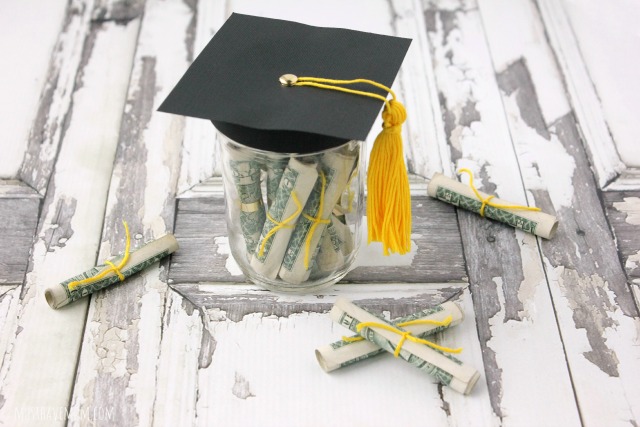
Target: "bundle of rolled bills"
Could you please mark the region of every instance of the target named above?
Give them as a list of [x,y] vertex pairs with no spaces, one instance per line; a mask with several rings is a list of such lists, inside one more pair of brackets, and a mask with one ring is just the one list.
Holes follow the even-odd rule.
[[[357,152],[346,150],[309,157],[304,161],[294,158],[267,159],[261,165],[252,159],[243,158],[241,153],[231,152],[228,164],[239,201],[230,205],[240,205],[239,219],[247,250],[247,259],[253,271],[270,280],[280,279],[294,285],[300,284],[317,275],[326,275],[343,267],[347,259],[354,251],[353,231],[346,222],[345,209],[341,208],[345,191],[349,186],[358,157]],[[266,182],[267,210],[263,207],[260,170],[266,170]]]
[[[331,319],[336,322],[361,336],[385,351],[395,354],[399,345],[401,345],[398,356],[423,371],[434,377],[441,383],[463,394],[469,394],[479,379],[479,374],[477,370],[452,356],[441,352],[426,345],[406,339],[401,332],[400,334],[387,329],[393,329],[405,332],[405,330],[395,327],[384,320],[372,314],[343,298],[339,298],[330,312]],[[369,322],[376,324],[359,329],[358,324]],[[375,325],[382,325],[389,328],[380,327]]]
[[[385,353],[385,350],[374,343],[366,340],[353,341],[344,339],[316,349],[316,357],[320,365],[325,372],[330,372]],[[393,320],[391,324],[396,325],[416,320],[424,320],[442,322],[449,318],[451,322],[447,325],[427,324],[415,324],[402,327],[417,337],[422,338],[435,334],[453,326],[460,324],[464,318],[464,314],[457,304],[450,302],[446,302],[441,305],[421,311],[411,315]]]
[[[504,208],[485,205],[484,216],[501,222],[547,239],[552,238],[556,231],[558,224],[556,217],[542,212],[525,210],[514,208]],[[479,213],[483,204],[471,187],[453,179],[447,177],[439,173],[435,173],[428,186],[427,191],[429,196],[472,212]],[[490,196],[482,192],[478,192],[484,201],[490,198],[492,203],[499,205],[513,205],[510,203]]]
[[[55,309],[59,308],[99,290],[117,283],[122,280],[112,266],[106,263],[96,266],[78,275],[68,279],[45,290],[45,297],[48,304]],[[144,269],[172,253],[178,249],[178,243],[173,235],[169,234],[157,239],[130,253],[126,264],[119,270],[123,277],[126,278]],[[76,283],[98,276],[106,270],[110,270],[101,278],[83,285]],[[108,261],[114,265],[118,265],[125,255],[120,255]]]

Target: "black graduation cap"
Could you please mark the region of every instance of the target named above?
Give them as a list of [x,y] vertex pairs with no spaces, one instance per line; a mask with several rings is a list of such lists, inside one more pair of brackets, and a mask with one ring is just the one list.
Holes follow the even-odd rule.
[[160,111],[211,120],[217,129],[234,141],[250,147],[273,152],[305,154],[336,147],[350,140],[365,140],[383,104],[383,130],[378,136],[372,150],[367,180],[368,192],[367,212],[370,241],[382,241],[385,252],[407,253],[410,249],[411,215],[409,188],[403,154],[400,128],[406,117],[406,112],[390,89],[412,40],[345,29],[315,27],[287,21],[238,14],[234,13],[219,30],[188,70],[160,107]]
[[[234,13],[219,30],[188,70],[160,107],[160,111],[211,120],[217,129],[236,142],[263,150],[287,153],[309,153],[337,146],[349,140],[365,140],[383,104],[380,100],[308,87],[290,88],[282,86],[278,79],[285,74],[340,79],[366,78],[387,86],[391,86],[412,40],[345,29],[316,27],[288,21],[251,16]],[[387,92],[365,85],[356,85],[352,88],[378,93],[386,98]]]

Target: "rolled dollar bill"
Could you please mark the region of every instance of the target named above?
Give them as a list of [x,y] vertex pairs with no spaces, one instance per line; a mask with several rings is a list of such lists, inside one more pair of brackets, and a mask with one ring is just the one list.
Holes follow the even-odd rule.
[[337,270],[344,265],[346,258],[353,250],[353,237],[351,231],[348,226],[339,220],[336,216],[332,214],[320,240],[318,253],[316,257],[316,266],[320,271],[324,272]]
[[260,234],[265,222],[266,213],[262,197],[260,178],[261,172],[261,165],[255,161],[242,159],[242,155],[231,150],[229,154],[231,157],[229,164],[240,202],[240,225],[245,240],[247,251],[247,255],[253,253],[260,237]]
[[270,279],[276,279],[291,236],[302,210],[298,208],[298,203],[302,208],[307,201],[318,177],[317,163],[304,163],[292,158],[285,169],[277,190],[275,198],[268,211],[268,215],[261,233],[260,238],[251,258],[251,266],[258,273]]
[[[484,216],[523,230],[547,239],[552,238],[556,231],[558,225],[558,221],[555,216],[540,212],[509,208],[502,208],[485,205]],[[472,212],[479,213],[482,206],[482,201],[478,199],[472,188],[454,179],[449,178],[437,172],[431,179],[427,189],[429,196]],[[500,205],[512,205],[511,203],[492,197],[490,201]],[[479,191],[480,196],[485,200],[491,196]]]
[[477,370],[450,355],[446,355],[433,349],[426,345],[403,339],[403,335],[376,326],[366,327],[358,331],[358,324],[365,322],[372,322],[396,329],[392,325],[343,298],[339,298],[330,312],[331,319],[372,342],[387,352],[394,353],[402,340],[402,346],[399,352],[398,356],[409,363],[432,376],[441,383],[450,387],[454,390],[464,394],[470,393],[479,378],[479,374]]
[[266,189],[267,195],[267,206],[270,207],[275,197],[282,177],[289,161],[288,157],[283,159],[269,159],[266,161],[267,175]]
[[292,235],[283,260],[279,273],[281,279],[292,284],[299,284],[307,280],[317,252],[319,243],[330,216],[336,204],[347,184],[357,156],[349,153],[327,153],[322,158],[320,166],[325,179],[319,178],[305,206],[302,216],[298,222]]
[[[320,365],[325,372],[330,372],[385,353],[385,351],[374,343],[366,340],[354,341],[341,340],[316,349],[316,357]],[[446,302],[441,305],[418,312],[408,316],[399,318],[392,321],[394,325],[415,320],[424,320],[441,322],[451,316],[451,321],[446,327],[433,324],[419,324],[403,326],[403,328],[417,337],[423,338],[442,331],[450,327],[460,324],[464,318],[464,314],[457,304],[450,302]]]
[[[50,307],[57,309],[99,290],[117,283],[121,280],[111,265],[106,263],[94,267],[76,276],[70,278],[45,290],[45,298]],[[129,258],[126,264],[119,271],[125,279],[174,252],[179,248],[178,243],[173,235],[168,234],[143,246],[129,254]],[[79,282],[89,278],[97,276],[106,270],[111,270],[100,279],[90,283],[73,286],[74,282]],[[120,263],[125,255],[120,255],[108,261],[115,265]]]
[[342,253],[341,247],[343,243],[337,233],[336,229],[333,225],[334,220],[333,215],[326,227],[320,239],[318,253],[316,257],[316,266],[320,271],[325,272],[335,270],[344,264],[344,257]]

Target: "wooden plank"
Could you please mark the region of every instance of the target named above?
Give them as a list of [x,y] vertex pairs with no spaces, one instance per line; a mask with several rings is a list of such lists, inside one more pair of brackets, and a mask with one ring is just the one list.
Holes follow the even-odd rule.
[[2,244],[0,248],[0,284],[22,284],[26,271],[29,254],[33,241],[37,223],[40,203],[40,198],[0,198],[0,240]]
[[[198,370],[195,382],[188,378],[175,376],[178,391],[197,387],[197,420],[204,425],[220,424],[276,426],[304,423],[303,418],[285,408],[297,407],[301,413],[314,413],[314,423],[342,426],[399,423],[407,425],[422,425],[425,418],[436,424],[497,425],[490,413],[488,389],[482,377],[471,396],[465,397],[435,384],[431,378],[416,373],[414,368],[385,356],[329,374],[322,372],[314,358],[314,348],[340,338],[346,332],[332,323],[326,314],[338,295],[346,297],[374,312],[389,317],[404,315],[422,308],[440,303],[452,297],[465,308],[466,318],[462,324],[437,337],[438,342],[465,347],[461,359],[482,371],[481,353],[476,334],[471,297],[465,286],[447,284],[337,285],[321,297],[277,295],[252,285],[176,285],[172,286],[180,293],[194,298],[190,302],[201,311],[188,312],[175,321],[188,338],[181,338],[180,342],[200,343],[198,360],[191,356],[186,367],[179,366],[179,372]],[[353,411],[353,405],[344,405],[344,395],[356,395],[364,401],[385,401],[374,411]],[[397,411],[398,405],[412,407],[419,404],[420,410]],[[318,401],[333,410],[317,412]],[[280,402],[284,395],[288,401],[286,407]],[[182,405],[183,393],[178,398],[178,406]],[[312,384],[313,393],[299,393],[308,390]],[[198,354],[198,348],[193,348],[192,355]]]
[[[127,106],[123,117],[107,204],[99,259],[122,251],[125,245],[121,221],[126,219],[134,237],[149,241],[173,230],[174,202],[176,191],[184,122],[182,117],[154,112],[188,66],[188,46],[195,22],[193,4],[177,0],[168,1],[150,0],[145,5],[131,79],[126,97]],[[165,277],[168,260],[149,268],[122,286],[113,287],[92,296],[70,411],[71,418],[106,407],[119,408],[111,425],[151,425],[157,391],[157,365],[161,344],[163,314],[168,290]]]
[[[573,394],[571,379],[566,363],[536,239],[532,236],[460,210],[458,214],[487,377],[493,412],[504,424],[580,425],[580,418]],[[517,158],[514,153],[510,135],[480,15],[475,2],[456,2],[445,4],[425,2],[425,13],[446,132],[457,167],[467,167],[474,171],[476,185],[486,192],[516,203],[527,204],[527,195],[523,190]]]
[[[107,191],[109,186],[118,136],[112,130],[119,128],[125,101],[125,90],[129,78],[139,22],[134,20],[125,25],[107,21],[91,27],[84,51],[79,55],[84,59],[77,73],[82,76],[82,81],[69,96],[73,101],[66,128],[66,135],[55,162],[55,172],[48,184],[24,286],[10,292],[7,320],[0,333],[0,353],[3,359],[0,371],[1,419],[9,425],[24,425],[61,424],[67,421],[67,409],[71,395],[88,303],[87,298],[58,311],[50,309],[43,298],[44,288],[95,265]],[[34,408],[47,408],[55,413],[55,418],[43,418]],[[91,2],[79,9],[91,14]],[[90,414],[85,413],[79,422],[88,423]]]
[[0,46],[0,56],[5,64],[0,70],[0,89],[3,95],[3,101],[0,105],[0,126],[3,136],[0,140],[0,150],[2,157],[0,164],[0,178],[16,178],[24,157],[29,139],[29,132],[38,109],[41,93],[47,82],[47,70],[58,36],[66,18],[67,0],[54,0],[43,3],[38,0],[26,0],[18,2],[1,2],[0,7],[0,39],[4,41]]
[[66,11],[63,28],[58,36],[49,65],[46,82],[42,91],[35,118],[29,132],[28,144],[19,173],[19,178],[42,194],[45,192],[61,142],[65,137],[72,107],[72,98],[76,84],[81,85],[82,78],[79,72],[83,67],[87,57],[82,54],[90,51],[90,36],[90,21],[93,1],[89,0],[71,0]]
[[602,189],[616,179],[619,173],[623,171],[626,167],[619,157],[616,147],[609,130],[596,89],[584,61],[574,33],[561,2],[553,0],[537,0],[538,8],[550,43],[555,52],[557,60],[564,76],[566,87],[579,125],[583,140],[586,145],[598,178],[598,184]]
[[[609,2],[602,4],[597,0],[572,1],[562,0],[560,2],[565,12],[583,61],[591,78],[607,124],[621,160],[628,167],[640,174],[640,152],[637,142],[637,136],[640,131],[640,126],[636,119],[634,112],[640,110],[640,84],[633,70],[640,65],[638,51],[640,35],[632,32],[628,33],[622,29],[633,27],[640,21],[640,3],[634,2],[619,3]],[[640,190],[640,186],[635,189]]]
[[[547,134],[530,125],[539,122],[542,116],[535,102],[535,91],[525,63],[520,60],[497,76],[526,188],[534,196],[536,205],[548,212],[555,212],[559,220],[558,232],[553,239],[540,241],[546,273],[583,422],[587,425],[608,425],[623,421],[637,424],[640,407],[640,394],[633,379],[640,377],[640,366],[636,363],[640,356],[640,325],[638,311],[626,280],[600,201],[597,186],[572,113],[562,117],[547,129]],[[607,402],[601,405],[591,405],[590,402]]]
[[640,285],[640,192],[629,192],[606,192],[602,194],[604,201],[607,215],[615,236],[617,246],[621,259],[622,263],[625,267],[629,281],[635,285]]
[[[185,124],[184,138],[180,171],[178,193],[181,194],[214,175],[221,176],[218,155],[218,134],[210,121],[187,117]],[[199,54],[226,19],[227,9],[227,2],[223,1],[197,0],[197,6],[196,23],[192,33],[188,36],[195,38],[188,53],[188,61],[191,62]]]
[[[453,207],[424,196],[414,196],[412,200],[413,219],[412,242],[413,249],[409,255],[384,257],[378,244],[367,246],[365,234],[363,230],[361,248],[354,268],[343,281],[360,283],[381,282],[394,282],[421,283],[465,281],[466,272],[456,214]],[[177,210],[175,234],[182,248],[173,257],[169,278],[177,283],[220,282],[239,282],[246,280],[230,252],[224,212],[224,200],[220,198],[179,199]]]

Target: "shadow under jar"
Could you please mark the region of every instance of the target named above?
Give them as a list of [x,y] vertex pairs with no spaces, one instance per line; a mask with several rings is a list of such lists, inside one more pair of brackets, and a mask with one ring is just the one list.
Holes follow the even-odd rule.
[[364,211],[364,141],[350,141],[336,147],[317,152],[300,154],[265,151],[243,145],[220,133],[221,140],[226,208],[226,221],[232,255],[247,278],[253,282],[273,291],[299,293],[307,293],[325,288],[341,280],[352,267],[361,242],[361,227]]

